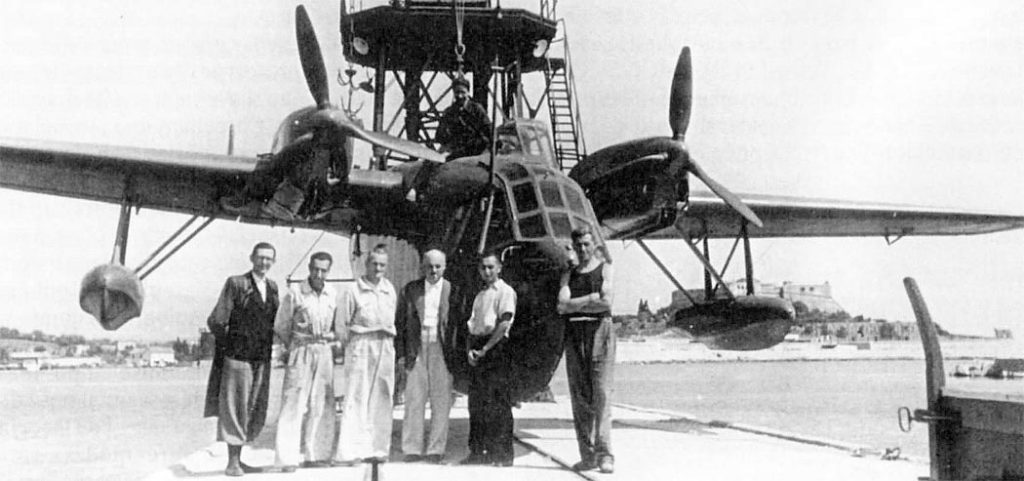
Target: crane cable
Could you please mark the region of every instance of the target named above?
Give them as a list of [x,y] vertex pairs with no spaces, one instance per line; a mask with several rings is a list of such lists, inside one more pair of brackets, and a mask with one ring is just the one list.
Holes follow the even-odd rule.
[[465,12],[466,8],[465,4],[465,0],[453,0],[453,7],[456,31],[456,43],[454,48],[454,52],[456,57],[457,69],[460,76],[463,74],[464,55],[466,51],[466,47],[463,41],[463,31]]

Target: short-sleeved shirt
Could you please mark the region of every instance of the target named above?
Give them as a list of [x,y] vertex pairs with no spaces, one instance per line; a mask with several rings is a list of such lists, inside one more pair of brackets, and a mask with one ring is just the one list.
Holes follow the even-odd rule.
[[477,335],[486,335],[491,333],[497,325],[498,318],[505,313],[511,313],[514,319],[516,307],[516,294],[512,287],[499,278],[494,284],[487,286],[476,295],[473,304],[471,317],[467,323],[470,334]]
[[364,334],[380,331],[394,336],[396,332],[394,320],[397,302],[397,294],[392,284],[386,279],[382,279],[375,285],[360,277],[351,288],[344,291],[339,298],[338,306],[335,319],[335,329],[341,339],[345,339],[348,333]]
[[331,286],[325,285],[319,294],[311,287],[307,279],[293,287],[287,292],[283,298],[275,319],[275,332],[286,344],[293,338],[300,340],[320,340],[328,337],[333,338],[332,326],[334,321],[337,304],[337,295]]

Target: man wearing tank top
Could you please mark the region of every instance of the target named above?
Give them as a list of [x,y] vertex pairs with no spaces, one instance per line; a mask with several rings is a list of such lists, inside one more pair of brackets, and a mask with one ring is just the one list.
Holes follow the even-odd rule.
[[610,438],[612,421],[609,395],[612,389],[616,342],[611,314],[612,294],[612,270],[610,264],[594,255],[598,247],[589,226],[572,231],[572,242],[579,262],[576,267],[563,275],[558,296],[558,311],[565,320],[565,356],[574,423],[581,460],[572,467],[577,471],[599,470],[604,473],[612,473],[614,469],[614,458],[611,452]]

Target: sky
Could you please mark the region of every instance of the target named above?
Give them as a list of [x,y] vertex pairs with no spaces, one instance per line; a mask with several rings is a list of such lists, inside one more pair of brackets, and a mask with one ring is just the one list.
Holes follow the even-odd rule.
[[[714,178],[736,192],[902,203],[1024,214],[1024,30],[1024,4],[1012,1],[670,1],[625,2],[564,0],[556,6],[567,25],[588,150],[638,137],[668,134],[668,92],[677,55],[683,45],[691,46],[694,69],[694,106],[687,138],[688,148]],[[285,115],[312,102],[301,73],[294,40],[294,3],[125,0],[100,2],[44,1],[0,3],[0,136],[73,141],[224,153],[229,124],[235,124],[235,154],[248,155],[269,151],[273,133]],[[225,276],[248,270],[247,254],[253,243],[267,239],[279,247],[279,260],[270,273],[278,279],[305,276],[304,253],[314,244],[344,260],[348,241],[334,234],[216,221],[146,280],[147,302],[143,316],[115,332],[105,331],[76,305],[79,283],[86,270],[109,260],[118,213],[114,205],[2,190],[0,198],[0,326],[121,339],[195,338],[213,304]],[[754,276],[766,282],[830,283],[836,300],[853,315],[913,321],[901,278],[916,277],[936,321],[956,333],[991,334],[992,327],[1008,327],[1024,337],[1024,231],[981,236],[903,239],[889,247],[882,238],[753,240]],[[634,312],[641,298],[657,308],[668,303],[673,287],[635,244],[615,242],[609,246],[616,265],[615,312]],[[188,218],[144,209],[132,220],[127,263],[136,264]],[[339,49],[338,1],[306,2],[327,59],[328,73],[346,67]],[[700,267],[677,240],[649,244],[687,287],[701,286]],[[721,261],[731,243],[712,243],[713,255]],[[536,2],[505,1],[502,6],[536,8]],[[334,275],[349,276],[347,263],[338,262]],[[338,101],[342,88],[332,85],[333,100]],[[728,280],[743,276],[740,270],[729,270]]]

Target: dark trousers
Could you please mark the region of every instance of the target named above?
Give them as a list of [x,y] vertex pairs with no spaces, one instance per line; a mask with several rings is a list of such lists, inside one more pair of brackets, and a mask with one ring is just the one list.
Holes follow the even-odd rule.
[[596,460],[603,456],[611,455],[611,407],[609,398],[612,388],[616,346],[614,327],[610,316],[597,321],[567,321],[565,350],[567,374],[570,392],[574,423],[581,460]]
[[[507,348],[508,340],[503,340],[488,351],[475,367],[470,367],[470,379],[468,407],[470,422],[469,448],[471,454],[486,455],[494,461],[511,461],[514,457],[513,438],[512,391],[511,387],[510,364]],[[481,349],[491,336],[487,336],[471,336],[471,345],[473,349]]]

